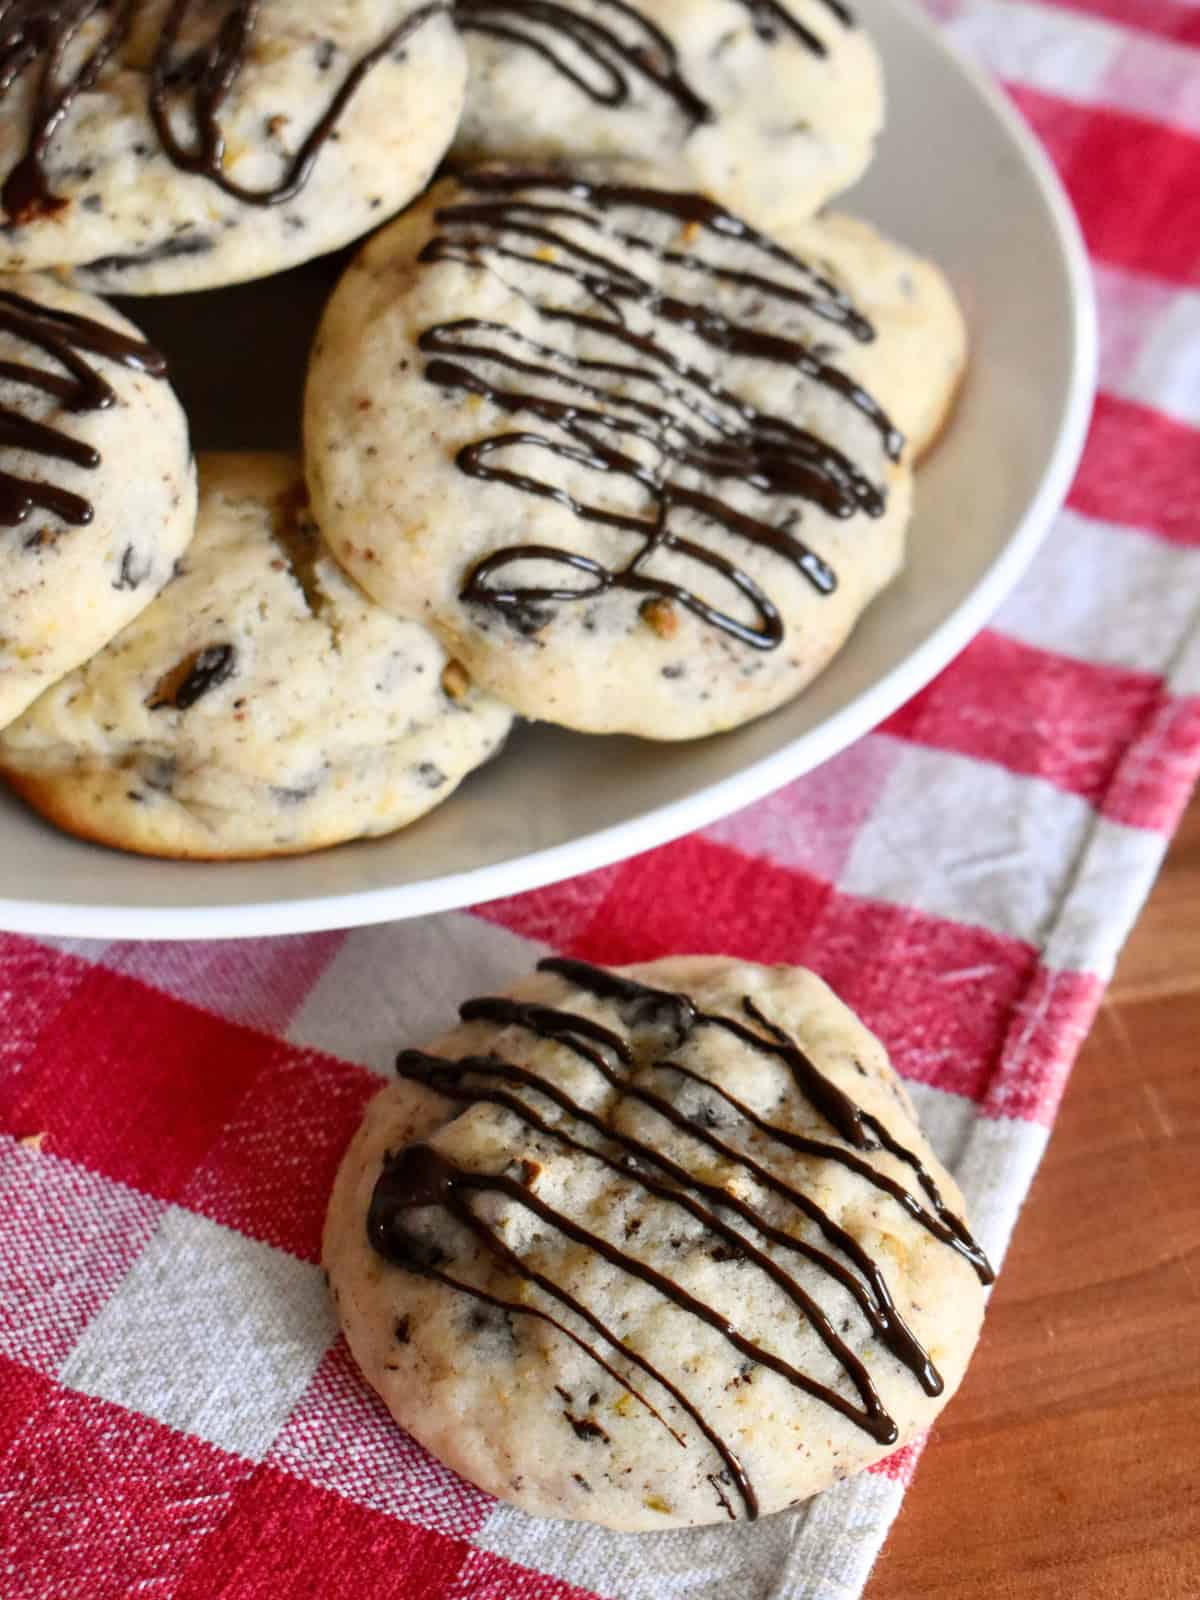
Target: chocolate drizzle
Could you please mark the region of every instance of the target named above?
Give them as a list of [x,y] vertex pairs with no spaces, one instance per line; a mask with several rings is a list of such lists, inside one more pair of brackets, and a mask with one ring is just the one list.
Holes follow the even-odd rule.
[[[752,648],[771,650],[784,638],[780,612],[758,583],[730,559],[671,526],[675,511],[788,561],[820,594],[832,593],[838,580],[828,564],[793,532],[805,501],[840,519],[884,513],[885,491],[833,444],[782,416],[760,411],[708,372],[673,355],[659,331],[683,328],[724,359],[745,358],[783,366],[828,391],[872,426],[889,458],[898,461],[904,442],[876,401],[840,369],[819,359],[806,343],[731,320],[709,304],[662,292],[634,266],[649,254],[697,282],[748,290],[759,304],[799,305],[865,343],[875,332],[844,294],[817,271],[700,195],[590,182],[555,174],[481,172],[462,180],[472,199],[437,211],[437,232],[419,255],[425,263],[457,262],[492,271],[518,263],[511,287],[548,331],[538,339],[506,323],[467,317],[428,328],[419,336],[429,382],[480,396],[502,411],[541,423],[491,435],[461,449],[455,460],[463,473],[556,501],[582,520],[629,533],[636,547],[626,564],[612,569],[578,552],[543,544],[510,545],[482,559],[468,575],[460,597],[498,611],[522,632],[534,633],[547,621],[547,604],[583,601],[614,588],[673,602]],[[586,503],[550,481],[504,465],[506,454],[522,446],[641,487],[650,503],[649,515]],[[648,569],[665,550],[716,575],[747,602],[753,618],[747,621]],[[719,491],[728,481],[799,503],[777,523],[752,515]],[[660,248],[611,214],[675,218],[692,249]],[[509,569],[521,561],[561,567],[571,583],[517,584]],[[601,354],[576,356],[551,343],[555,325],[576,331]],[[562,279],[584,291],[596,311],[559,304],[553,291]],[[723,245],[759,258],[754,269],[724,259]],[[625,312],[636,306],[651,331],[636,331]],[[618,259],[599,247],[614,242],[629,259]]]
[[[631,77],[639,78],[670,98],[692,124],[713,122],[714,112],[679,73],[678,53],[669,37],[626,0],[597,0],[592,17],[555,0],[456,0],[455,19],[461,31],[485,34],[531,50],[595,103],[617,110],[629,102]],[[556,50],[545,36],[562,38],[586,63],[590,76]]]
[[[292,199],[306,183],[319,154],[366,75],[433,16],[448,11],[447,0],[435,0],[410,14],[358,59],[342,82],[276,183],[252,190],[236,183],[224,174],[226,143],[219,114],[248,59],[262,0],[225,0],[217,20],[206,43],[180,56],[177,43],[190,13],[201,8],[197,0],[172,0],[162,24],[149,67],[148,110],[163,150],[179,169],[201,175],[241,202],[259,206],[279,205]],[[12,225],[58,212],[68,203],[51,191],[45,161],[54,135],[77,97],[94,86],[103,68],[123,47],[139,9],[138,0],[17,0],[0,12],[0,99],[28,69],[39,73],[25,151],[0,188],[0,201]],[[71,75],[63,65],[82,28],[102,12],[108,21],[96,42]],[[176,113],[185,102],[195,132],[191,142],[178,136]]]
[[[681,73],[678,52],[669,36],[627,0],[594,0],[588,9],[554,0],[455,0],[455,20],[461,31],[481,33],[533,52],[595,104],[615,110],[628,106],[634,82],[645,84],[669,98],[692,126],[715,121],[715,113]],[[772,44],[785,34],[819,58],[829,54],[825,42],[797,18],[782,0],[743,0],[758,38]],[[828,10],[845,28],[852,25],[851,15],[840,0],[823,0]]]
[[[173,0],[151,68],[150,112],[164,150],[181,170],[201,173],[239,201],[260,206],[278,205],[292,199],[307,182],[317,158],[353,95],[374,66],[399,48],[432,17],[448,10],[443,0],[424,5],[388,33],[353,66],[275,185],[253,190],[234,183],[223,172],[225,141],[218,114],[242,67],[260,6],[260,0],[233,0],[208,45],[177,62],[172,59],[180,26],[194,0]],[[174,136],[170,119],[171,98],[182,91],[190,93],[197,137],[190,149]]]
[[[685,995],[659,990],[585,963],[554,958],[539,964],[576,988],[613,1005],[629,1037],[581,1014],[503,997],[474,999],[460,1007],[461,1018],[515,1028],[568,1049],[622,1095],[645,1106],[801,1213],[818,1230],[821,1245],[794,1236],[727,1187],[699,1176],[644,1140],[623,1131],[538,1072],[493,1053],[451,1059],[407,1049],[396,1060],[399,1074],[463,1105],[485,1102],[500,1106],[540,1136],[604,1166],[641,1191],[694,1219],[715,1242],[714,1257],[748,1262],[784,1294],[840,1367],[855,1399],[821,1382],[740,1331],[729,1319],[640,1258],[594,1232],[537,1196],[534,1163],[522,1177],[472,1171],[424,1142],[387,1157],[372,1196],[367,1223],[369,1241],[387,1260],[513,1315],[532,1315],[557,1327],[683,1442],[682,1437],[611,1362],[627,1361],[661,1387],[694,1422],[717,1453],[750,1518],[758,1514],[755,1491],[737,1455],[681,1390],[575,1295],[523,1260],[470,1204],[473,1194],[499,1194],[718,1332],[731,1349],[852,1421],[880,1444],[893,1443],[898,1433],[866,1366],[818,1302],[755,1238],[813,1265],[849,1295],[872,1333],[932,1396],[942,1392],[944,1381],[897,1309],[879,1264],[800,1187],[786,1181],[714,1132],[724,1118],[687,1114],[665,1095],[643,1085],[648,1075],[688,1079],[759,1133],[800,1154],[836,1162],[896,1203],[939,1241],[968,1260],[983,1283],[992,1281],[991,1267],[961,1220],[948,1210],[923,1163],[839,1088],[747,996],[743,1018],[703,1012]],[[704,1029],[720,1029],[785,1065],[797,1091],[830,1126],[842,1143],[810,1137],[772,1123],[673,1055]],[[411,1231],[410,1213],[438,1206],[464,1225],[507,1273],[530,1283],[597,1334],[599,1348],[544,1309],[484,1292],[447,1270],[445,1254]],[[913,1193],[864,1157],[885,1150],[912,1169],[921,1194]],[[715,1474],[709,1478],[731,1519],[735,1514]],[[538,1102],[561,1114],[549,1118]]]
[[[47,354],[61,371],[10,360],[0,360],[0,379],[51,395],[63,412],[81,414],[106,409],[115,403],[115,393],[86,357],[94,354],[161,379],[167,375],[165,358],[149,344],[85,317],[50,308],[11,291],[0,291],[0,331]],[[87,525],[95,511],[86,498],[53,484],[27,479],[0,469],[0,527],[21,525],[35,507],[53,513],[69,525]],[[0,405],[0,445],[95,470],[101,463],[98,451],[59,428],[27,417],[10,404]]]

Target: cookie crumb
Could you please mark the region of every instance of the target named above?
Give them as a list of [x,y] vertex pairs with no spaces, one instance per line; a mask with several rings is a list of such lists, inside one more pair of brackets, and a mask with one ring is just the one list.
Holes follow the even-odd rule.
[[45,1129],[38,1132],[29,1134],[19,1138],[18,1142],[21,1147],[41,1153],[49,1134]]

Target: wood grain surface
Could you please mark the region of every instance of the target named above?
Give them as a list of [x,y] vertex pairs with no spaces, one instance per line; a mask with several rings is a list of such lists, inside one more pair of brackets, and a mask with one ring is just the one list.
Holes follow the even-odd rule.
[[1068,1085],[1063,1107],[992,1299],[982,1341],[963,1387],[939,1424],[866,1592],[871,1600],[1200,1600],[1200,804],[1196,800],[1181,828]]

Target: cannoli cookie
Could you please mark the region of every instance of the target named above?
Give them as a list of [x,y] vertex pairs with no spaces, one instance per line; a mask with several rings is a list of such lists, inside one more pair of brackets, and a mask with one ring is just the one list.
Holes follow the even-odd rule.
[[370,242],[337,286],[316,339],[306,395],[306,464],[315,510],[339,560],[386,607],[428,622],[475,677],[522,713],[590,732],[624,731],[664,740],[700,736],[745,722],[797,694],[839,649],[863,609],[900,568],[911,497],[901,435],[869,387],[813,348],[829,335],[869,346],[875,329],[823,273],[700,196],[636,183],[486,170],[443,184]]
[[504,740],[512,715],[472,685],[466,673],[421,625],[395,620],[361,593],[329,556],[307,511],[299,467],[282,455],[203,457],[197,533],[177,576],[151,606],[94,659],[54,687],[0,738],[0,769],[11,785],[50,820],[83,837],[146,854],[211,859],[290,854],[396,829],[436,806]]
[[679,957],[613,972],[552,958],[508,994],[464,1004],[461,1026],[428,1046],[399,1053],[396,1081],[375,1098],[342,1163],[328,1211],[323,1256],[337,1310],[355,1359],[399,1423],[468,1479],[528,1511],[635,1531],[757,1517],[790,1505],[879,1459],[929,1425],[959,1384],[979,1331],[990,1267],[963,1220],[961,1195],[927,1143],[881,1045],[811,972],[713,957]]

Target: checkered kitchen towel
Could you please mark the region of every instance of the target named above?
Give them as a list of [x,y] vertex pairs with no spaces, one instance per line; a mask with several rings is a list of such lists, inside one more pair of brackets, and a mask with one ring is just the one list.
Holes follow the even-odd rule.
[[305,1596],[426,1600],[827,1600],[858,1595],[916,1462],[913,1448],[794,1511],[751,1525],[629,1538],[526,1518],[458,1480],[390,1425],[338,1343],[316,1263],[322,1207],[341,1150],[397,1045],[443,1026],[459,997],[506,982],[549,947],[606,963],[699,949],[814,965],[886,1040],[943,1154],[957,1171],[982,1239],[998,1259],[1044,1147],[1069,1067],[1200,765],[1200,11],[1197,0],[1063,0],[1060,5],[928,0],[956,38],[999,70],[1054,157],[1083,219],[1103,314],[1102,391],[1081,473],[1042,558],[990,629],[889,724],[810,776],[733,819],[634,861],[510,901],[414,924],[240,944],[66,946],[0,936],[0,1591],[7,1600],[278,1600]]

